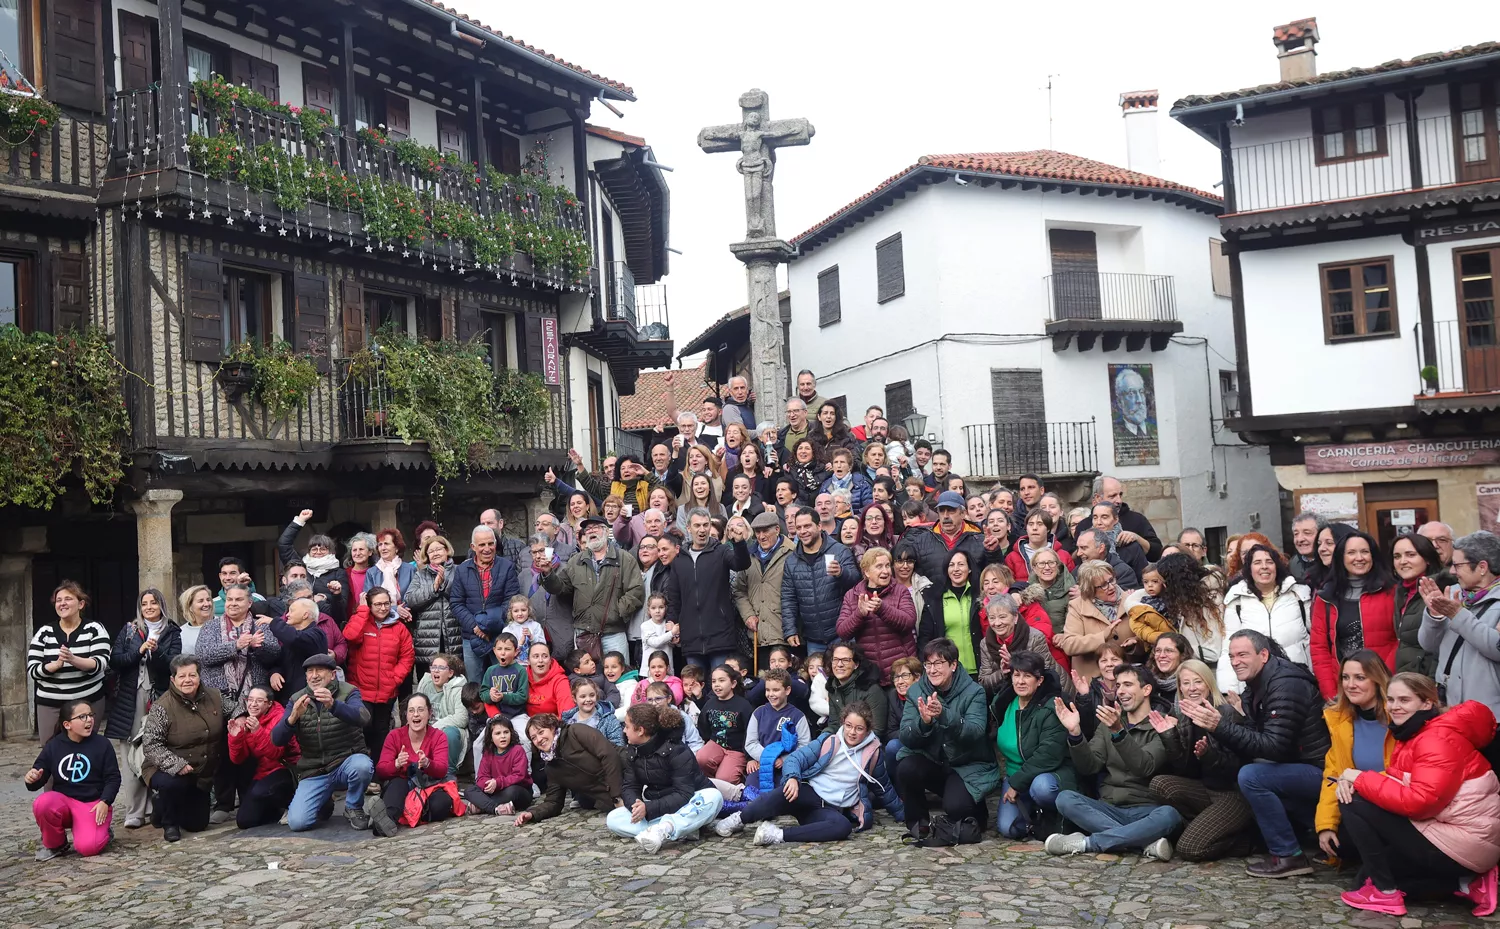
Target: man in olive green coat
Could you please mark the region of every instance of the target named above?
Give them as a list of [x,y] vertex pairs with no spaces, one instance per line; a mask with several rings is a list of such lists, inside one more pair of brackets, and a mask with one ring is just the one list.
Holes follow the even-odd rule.
[[604,654],[613,651],[629,655],[628,626],[645,602],[640,567],[634,556],[608,539],[608,523],[600,517],[592,516],[582,520],[580,526],[580,550],[559,566],[548,562],[537,569],[544,575],[543,585],[552,595],[571,596],[577,648],[587,650],[598,664],[602,664]]

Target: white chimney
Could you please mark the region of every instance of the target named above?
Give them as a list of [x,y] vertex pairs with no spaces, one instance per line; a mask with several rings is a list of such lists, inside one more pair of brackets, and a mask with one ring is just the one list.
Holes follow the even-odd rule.
[[1273,31],[1273,40],[1278,49],[1278,56],[1280,67],[1280,81],[1285,82],[1298,82],[1312,79],[1317,75],[1315,47],[1319,40],[1316,18],[1306,18],[1275,27]]
[[1127,166],[1130,170],[1155,176],[1159,171],[1159,163],[1156,118],[1159,95],[1156,89],[1122,93],[1119,98],[1126,129],[1127,153]]

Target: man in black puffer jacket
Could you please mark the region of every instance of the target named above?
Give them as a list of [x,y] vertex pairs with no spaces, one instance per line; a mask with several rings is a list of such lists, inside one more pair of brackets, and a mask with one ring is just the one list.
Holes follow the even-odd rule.
[[836,627],[844,596],[861,578],[852,552],[820,528],[816,511],[804,508],[794,515],[793,528],[798,537],[798,544],[784,562],[781,595],[783,633],[793,648],[804,644],[808,654],[823,652],[836,637]]
[[[971,573],[977,578],[987,560],[984,545],[984,535],[967,525],[964,498],[956,492],[946,491],[938,496],[936,503],[939,522],[930,527],[919,527],[906,532],[902,537],[902,541],[910,544],[915,550],[917,558],[917,573],[940,586],[945,581],[944,572],[951,552],[956,549],[964,550],[968,554]],[[991,560],[1003,561],[1003,552],[999,557]]]
[[1292,820],[1310,828],[1323,783],[1323,761],[1331,743],[1322,712],[1323,702],[1316,677],[1309,671],[1287,660],[1262,633],[1244,628],[1231,636],[1225,651],[1238,679],[1247,685],[1243,700],[1243,717],[1227,704],[1217,710],[1200,704],[1185,704],[1182,711],[1245,761],[1238,774],[1239,789],[1252,809],[1271,856],[1248,866],[1247,873],[1257,877],[1279,878],[1312,873],[1313,868],[1301,848]]

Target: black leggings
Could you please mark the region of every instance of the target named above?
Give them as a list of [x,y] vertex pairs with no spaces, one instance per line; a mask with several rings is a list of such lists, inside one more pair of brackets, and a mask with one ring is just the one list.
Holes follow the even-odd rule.
[[1430,842],[1406,817],[1387,811],[1362,797],[1356,797],[1350,804],[1341,804],[1341,830],[1358,851],[1362,863],[1357,882],[1369,877],[1378,889],[1389,891],[1399,889],[1411,895],[1447,894],[1456,891],[1460,880],[1472,877],[1473,873],[1450,858]]
[[494,814],[497,808],[506,803],[511,803],[516,812],[524,811],[532,804],[533,794],[530,785],[513,785],[499,790],[493,794],[487,794],[477,786],[466,787],[463,797],[485,814]]
[[364,704],[370,713],[370,722],[364,731],[366,744],[372,758],[379,758],[386,737],[392,727],[392,712],[393,702],[389,700],[379,704],[371,703]]
[[157,794],[155,807],[163,827],[174,826],[192,832],[203,831],[209,823],[211,801],[208,790],[200,787],[197,774],[181,776],[158,771],[152,777],[149,785]]
[[[382,786],[381,798],[390,817],[399,823],[405,811],[406,799],[411,790],[410,783],[406,778],[395,778],[386,782]],[[450,795],[444,790],[433,791],[428,799],[420,822],[437,822],[452,818],[455,814],[454,804]]]
[[982,826],[986,814],[980,804],[976,804],[960,776],[950,769],[934,762],[922,755],[913,753],[902,759],[898,771],[898,788],[905,810],[906,823],[909,827],[930,819],[927,795],[929,791],[942,798],[942,810],[950,820],[956,821],[969,817],[977,817]]
[[282,768],[252,782],[247,791],[242,791],[239,809],[236,815],[236,823],[239,829],[247,829],[278,822],[289,806],[295,791],[295,781],[290,771]]

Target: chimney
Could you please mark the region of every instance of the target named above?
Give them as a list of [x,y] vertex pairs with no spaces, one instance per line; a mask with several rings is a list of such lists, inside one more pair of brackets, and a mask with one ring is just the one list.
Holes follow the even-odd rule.
[[1130,170],[1151,175],[1159,173],[1159,163],[1156,118],[1159,97],[1158,90],[1150,89],[1122,93],[1119,98],[1126,129],[1127,155],[1127,165]]
[[1308,81],[1317,75],[1315,47],[1319,40],[1316,18],[1306,18],[1273,28],[1273,40],[1278,49],[1278,56],[1280,67],[1280,80],[1285,83]]

